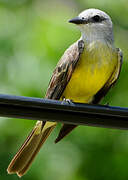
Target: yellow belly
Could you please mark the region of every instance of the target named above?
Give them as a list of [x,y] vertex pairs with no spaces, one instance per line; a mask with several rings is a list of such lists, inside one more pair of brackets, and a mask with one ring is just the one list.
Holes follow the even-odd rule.
[[86,49],[81,56],[81,57],[73,73],[71,78],[64,91],[62,97],[64,97],[67,99],[73,100],[75,102],[87,103],[91,102],[91,101],[93,97],[104,85],[107,82],[115,68],[117,64],[117,55],[116,51],[111,48],[109,48],[104,45],[100,44],[98,48],[94,48],[96,44],[93,44],[86,48]]

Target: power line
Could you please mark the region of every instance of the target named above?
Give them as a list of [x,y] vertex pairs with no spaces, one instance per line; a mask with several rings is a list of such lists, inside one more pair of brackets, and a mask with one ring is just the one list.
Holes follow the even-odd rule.
[[59,122],[68,124],[83,125],[94,126],[108,128],[124,129],[128,129],[128,108],[117,107],[101,105],[80,104],[78,103],[70,103],[59,101],[46,99],[38,98],[27,97],[21,96],[17,96],[0,94],[0,116],[3,117],[20,118],[34,120],[56,121]]

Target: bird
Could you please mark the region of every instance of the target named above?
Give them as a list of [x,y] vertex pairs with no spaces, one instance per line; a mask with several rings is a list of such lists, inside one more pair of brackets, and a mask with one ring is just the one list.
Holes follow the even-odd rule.
[[[81,37],[66,50],[60,59],[56,66],[49,83],[45,98],[50,99],[63,101],[64,100],[69,100],[69,103],[72,102],[96,104],[100,103],[101,99],[106,95],[111,87],[115,84],[119,77],[121,69],[123,57],[122,51],[114,46],[113,28],[113,24],[110,16],[106,13],[98,9],[91,8],[83,11],[76,17],[68,21],[72,23],[77,26],[81,33]],[[33,129],[10,163],[8,167],[7,172],[10,174],[16,173],[20,177],[24,175],[30,167],[35,157],[46,140],[58,123],[54,122],[50,122],[46,121],[38,121]],[[61,128],[58,136],[54,142],[57,143],[73,130],[73,129],[77,127],[76,125],[63,124]]]

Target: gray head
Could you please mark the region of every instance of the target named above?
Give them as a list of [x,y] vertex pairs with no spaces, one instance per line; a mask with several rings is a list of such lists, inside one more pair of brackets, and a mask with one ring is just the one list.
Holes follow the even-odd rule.
[[68,22],[78,25],[79,28],[82,34],[83,41],[84,40],[89,41],[98,40],[107,41],[105,42],[113,44],[113,31],[111,18],[104,12],[100,10],[96,9],[87,9],[79,14],[78,17],[72,19]]

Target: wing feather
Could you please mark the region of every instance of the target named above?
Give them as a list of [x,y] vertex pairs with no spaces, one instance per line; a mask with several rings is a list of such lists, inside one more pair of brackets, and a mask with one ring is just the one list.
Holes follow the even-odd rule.
[[80,40],[78,41],[72,45],[67,49],[57,65],[54,71],[48,87],[47,92],[45,97],[49,99],[54,99],[59,100],[66,86],[69,81],[77,63],[79,61],[81,53],[82,53],[84,48],[84,44],[83,40]]

